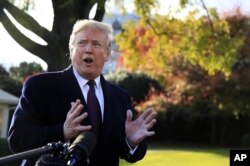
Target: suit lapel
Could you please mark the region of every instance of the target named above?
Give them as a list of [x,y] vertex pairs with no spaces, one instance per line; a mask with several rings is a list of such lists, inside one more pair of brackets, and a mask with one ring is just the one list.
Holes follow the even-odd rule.
[[101,76],[101,82],[103,91],[104,99],[104,110],[103,127],[103,135],[104,139],[109,137],[108,136],[112,133],[111,132],[114,126],[114,124],[112,124],[113,120],[112,119],[117,117],[114,117],[115,113],[114,114],[115,109],[113,108],[112,107],[112,94],[113,96],[112,90],[109,85],[106,81],[102,75]]
[[62,104],[64,104],[66,109],[67,108],[68,108],[68,112],[71,107],[71,102],[75,102],[77,100],[75,99],[80,99],[82,104],[83,104],[85,108],[86,104],[82,93],[78,83],[73,73],[73,69],[71,65],[70,67],[66,69],[62,72],[61,79],[62,80],[58,81],[58,92],[60,95],[62,100]]

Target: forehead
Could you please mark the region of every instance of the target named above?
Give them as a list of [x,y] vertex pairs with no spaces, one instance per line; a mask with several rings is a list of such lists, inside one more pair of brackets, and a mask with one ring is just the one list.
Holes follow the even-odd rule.
[[97,29],[89,28],[85,28],[76,33],[75,38],[75,39],[79,41],[80,40],[94,40],[98,41],[103,42],[107,41],[107,37],[103,31]]

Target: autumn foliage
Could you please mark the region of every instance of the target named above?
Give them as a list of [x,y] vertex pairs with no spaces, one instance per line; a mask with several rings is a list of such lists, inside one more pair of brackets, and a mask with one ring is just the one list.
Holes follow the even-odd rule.
[[[248,103],[250,91],[249,85],[250,81],[249,70],[250,70],[249,63],[249,44],[250,38],[249,17],[242,14],[236,7],[237,11],[225,13],[221,16],[213,9],[209,10],[209,15],[200,15],[199,11],[195,10],[189,13],[185,19],[178,19],[168,15],[144,15],[136,22],[129,21],[123,27],[124,31],[116,37],[116,43],[118,44],[121,54],[119,65],[124,68],[133,73],[137,71],[146,73],[151,77],[156,79],[164,86],[164,90],[159,93],[152,92],[142,101],[137,105],[137,109],[142,111],[149,106],[153,106],[164,115],[159,118],[164,120],[162,127],[163,134],[167,126],[171,126],[169,130],[181,124],[187,127],[187,133],[183,135],[179,133],[184,133],[183,128],[176,129],[175,133],[168,133],[166,137],[177,134],[173,139],[179,139],[189,135],[193,141],[199,138],[204,141],[221,144],[241,144],[246,137],[249,129],[246,124],[250,115],[250,107]],[[240,131],[232,131],[232,126],[243,129]],[[203,133],[205,128],[209,128],[208,133]],[[201,136],[206,134],[206,138]],[[181,117],[182,121],[178,122]]]

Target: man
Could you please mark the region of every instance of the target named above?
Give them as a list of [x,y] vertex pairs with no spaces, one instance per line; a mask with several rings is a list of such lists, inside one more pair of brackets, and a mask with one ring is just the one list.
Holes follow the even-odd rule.
[[[60,141],[71,142],[82,132],[90,131],[96,134],[97,142],[96,146],[93,152],[90,156],[90,161],[89,165],[94,166],[108,165],[109,166],[119,166],[119,157],[129,162],[135,162],[143,158],[147,149],[145,138],[154,135],[154,131],[150,131],[156,122],[156,112],[151,109],[147,110],[134,120],[132,120],[132,116],[130,98],[126,91],[106,81],[101,73],[105,62],[109,60],[111,53],[112,29],[110,25],[91,20],[78,20],[74,26],[70,37],[69,46],[71,65],[63,71],[46,73],[35,76],[29,79],[24,86],[20,100],[13,117],[9,133],[9,145],[14,152],[19,152],[32,149],[46,145],[47,143]],[[96,124],[95,119],[98,115],[92,116],[92,109],[89,103],[97,98],[98,99],[94,106],[98,106],[100,119]],[[94,99],[89,99],[90,88],[94,86]],[[34,165],[34,161],[26,161],[26,165]],[[89,84],[89,79],[94,84],[93,86]]]

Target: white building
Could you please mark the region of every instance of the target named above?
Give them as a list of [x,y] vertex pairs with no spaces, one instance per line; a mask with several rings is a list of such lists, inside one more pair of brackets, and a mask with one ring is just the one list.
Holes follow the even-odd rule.
[[8,127],[9,121],[9,112],[10,108],[16,106],[18,102],[19,99],[15,96],[1,89],[0,90],[0,138],[7,138]]

